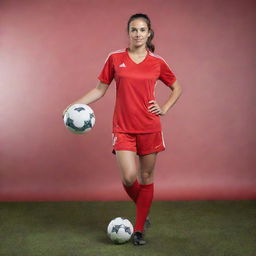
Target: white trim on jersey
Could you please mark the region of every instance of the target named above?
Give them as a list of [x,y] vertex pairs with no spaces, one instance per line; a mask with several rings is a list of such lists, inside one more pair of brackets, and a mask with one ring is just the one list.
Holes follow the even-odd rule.
[[151,52],[152,51],[149,51],[149,55],[153,56],[154,57],[162,59],[166,64],[169,68],[171,70],[170,66],[168,64],[164,59],[164,58]]
[[122,53],[126,51],[126,48],[122,48],[124,49],[120,49],[115,51],[110,52],[107,57],[105,61],[105,63],[106,63],[109,57],[113,54],[118,53]]
[[155,90],[157,83],[157,82],[156,80],[154,87],[154,98],[155,96]]

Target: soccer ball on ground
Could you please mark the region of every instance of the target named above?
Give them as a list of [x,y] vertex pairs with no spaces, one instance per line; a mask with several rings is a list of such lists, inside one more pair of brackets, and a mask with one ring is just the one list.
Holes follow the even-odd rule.
[[67,109],[63,118],[65,126],[72,132],[77,134],[81,134],[89,132],[93,127],[95,124],[95,116],[94,112],[88,105],[84,104],[74,104]]
[[133,233],[133,226],[129,220],[121,217],[114,218],[116,219],[111,220],[107,228],[107,232],[108,236],[113,242],[117,244],[121,244],[127,242],[131,237]]

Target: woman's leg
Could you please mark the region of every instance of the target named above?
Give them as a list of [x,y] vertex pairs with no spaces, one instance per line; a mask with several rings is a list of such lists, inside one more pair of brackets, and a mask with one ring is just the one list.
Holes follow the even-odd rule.
[[139,178],[141,185],[136,204],[136,217],[135,232],[138,231],[143,232],[144,230],[144,224],[152,203],[154,191],[154,169],[157,157],[157,153],[150,153],[152,154],[143,155],[139,156]]
[[153,183],[154,179],[154,170],[158,153],[156,152],[154,153],[153,153],[145,155],[140,155],[139,158],[139,170],[138,174],[140,183],[143,184],[149,184]]
[[136,203],[140,188],[140,186],[137,180],[137,176],[138,172],[136,164],[136,152],[125,150],[116,150],[116,157],[119,169],[120,169],[121,178],[123,186],[127,193],[134,202]]

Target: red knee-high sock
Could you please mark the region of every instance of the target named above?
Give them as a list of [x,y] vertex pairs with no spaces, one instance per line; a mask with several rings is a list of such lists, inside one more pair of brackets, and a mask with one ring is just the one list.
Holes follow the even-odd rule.
[[123,186],[127,193],[134,202],[136,203],[140,189],[140,185],[137,180],[137,178],[134,183],[130,186],[126,186],[123,182]]
[[147,216],[150,210],[151,204],[153,199],[154,189],[154,183],[150,183],[152,184],[148,184],[144,185],[140,184],[140,191],[137,199],[136,206],[136,222],[134,230],[134,232],[139,231],[143,232],[144,230],[144,224]]

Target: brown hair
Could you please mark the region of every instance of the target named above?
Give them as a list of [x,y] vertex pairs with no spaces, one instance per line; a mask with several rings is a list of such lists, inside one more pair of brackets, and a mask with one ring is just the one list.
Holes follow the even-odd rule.
[[150,32],[150,36],[149,36],[147,41],[146,44],[147,48],[152,52],[154,52],[155,48],[155,47],[151,42],[154,37],[154,32],[151,27],[151,22],[149,18],[146,14],[138,13],[133,15],[129,18],[128,22],[127,27],[128,34],[129,32],[129,26],[131,22],[132,21],[138,18],[143,18],[147,24],[149,32]]

